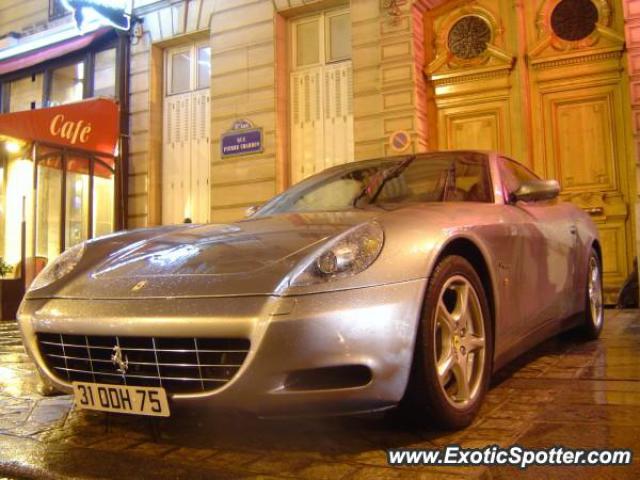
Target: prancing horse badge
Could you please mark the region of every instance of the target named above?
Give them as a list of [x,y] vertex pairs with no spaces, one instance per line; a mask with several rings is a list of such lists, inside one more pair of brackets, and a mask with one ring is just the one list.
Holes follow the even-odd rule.
[[146,280],[143,280],[139,282],[132,287],[131,291],[134,292],[140,291],[142,289],[146,286],[147,282]]

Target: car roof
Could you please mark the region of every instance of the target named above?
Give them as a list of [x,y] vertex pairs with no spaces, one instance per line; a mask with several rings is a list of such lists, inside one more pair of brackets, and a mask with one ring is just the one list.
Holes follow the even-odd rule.
[[411,153],[388,156],[365,159],[355,161],[332,166],[319,173],[327,173],[351,168],[370,163],[376,163],[388,161],[400,161],[415,156],[419,158],[426,156],[446,153],[449,154],[463,154],[467,153],[478,154],[482,154],[487,156],[489,161],[496,155],[503,155],[495,151],[487,150],[463,149],[457,150],[436,150],[428,152]]

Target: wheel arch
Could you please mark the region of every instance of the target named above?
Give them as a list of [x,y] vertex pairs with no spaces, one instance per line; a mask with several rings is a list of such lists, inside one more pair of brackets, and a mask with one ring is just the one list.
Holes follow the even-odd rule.
[[445,244],[436,257],[432,265],[432,272],[442,260],[448,256],[455,255],[465,258],[472,266],[479,276],[485,290],[489,306],[493,341],[495,346],[496,336],[496,318],[497,304],[496,291],[493,279],[486,256],[476,242],[466,237],[456,237]]

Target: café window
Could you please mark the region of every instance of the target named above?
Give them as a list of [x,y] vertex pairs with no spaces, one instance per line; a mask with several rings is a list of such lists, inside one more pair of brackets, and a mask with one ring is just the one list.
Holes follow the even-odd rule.
[[116,51],[115,47],[110,49],[104,50],[95,54],[93,78],[93,96],[101,96],[116,97]]
[[44,74],[35,74],[13,81],[8,84],[9,98],[9,111],[14,112],[42,108]]
[[107,44],[100,50],[75,56],[64,63],[59,62],[47,68],[13,78],[1,83],[3,100],[0,105],[5,113],[36,109],[49,106],[57,106],[75,102],[92,97],[117,97],[117,49]]
[[110,233],[114,230],[114,203],[115,171],[113,159],[99,156],[43,147],[38,147],[38,155],[36,163],[36,257],[50,260],[58,256],[62,251],[85,240]]
[[55,69],[51,73],[51,89],[49,95],[49,106],[56,106],[81,100],[84,98],[85,88],[85,61],[76,63]]

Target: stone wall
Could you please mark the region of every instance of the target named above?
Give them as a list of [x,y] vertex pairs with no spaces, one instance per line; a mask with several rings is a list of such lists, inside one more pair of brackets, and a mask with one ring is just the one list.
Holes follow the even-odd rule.
[[[219,0],[216,4],[211,25],[212,82],[211,86],[212,104],[212,162],[211,221],[222,222],[243,217],[246,207],[264,202],[276,193],[276,85],[274,3],[270,0],[259,0],[225,1]],[[220,135],[230,129],[234,119],[247,118],[256,126],[263,128],[264,153],[225,159],[220,158]]]
[[411,2],[406,2],[395,15],[381,7],[382,2],[367,0],[355,0],[351,2],[353,46],[355,148],[356,160],[377,157],[392,153],[388,144],[389,135],[395,131],[402,130],[409,132],[413,139],[412,151],[424,151],[427,145],[426,120],[426,102],[417,102],[418,95],[423,91],[421,67],[416,68],[416,59],[420,59],[422,39],[415,42],[414,33],[422,34],[420,11],[414,8]]

